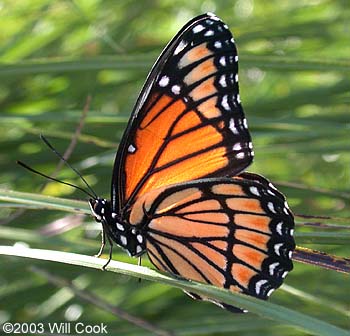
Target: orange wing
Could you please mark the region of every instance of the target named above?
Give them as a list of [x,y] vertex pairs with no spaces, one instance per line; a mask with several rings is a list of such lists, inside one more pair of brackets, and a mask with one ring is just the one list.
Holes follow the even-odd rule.
[[[292,268],[291,254],[295,246],[293,236],[294,220],[283,195],[276,190],[271,183],[261,176],[245,173],[243,178],[214,178],[184,183],[152,191],[139,198],[132,208],[129,220],[132,225],[144,224],[147,253],[153,264],[159,269],[186,278],[214,285],[250,295],[266,300],[275,288],[279,287],[287,274]],[[236,312],[238,309],[218,302],[213,302]],[[206,299],[192,293],[191,296],[200,299]]]
[[120,212],[135,201],[141,195],[156,188],[210,176],[233,176],[240,172],[250,164],[253,156],[251,140],[240,102],[238,84],[238,57],[232,36],[226,25],[215,16],[206,14],[189,22],[169,44],[153,68],[140,95],[118,151],[115,163],[112,187],[112,207],[114,211]]

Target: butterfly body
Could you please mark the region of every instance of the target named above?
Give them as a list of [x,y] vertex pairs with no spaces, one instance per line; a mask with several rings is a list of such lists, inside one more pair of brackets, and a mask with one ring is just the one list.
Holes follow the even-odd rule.
[[[254,151],[240,99],[238,84],[238,56],[232,35],[225,24],[213,14],[203,14],[189,21],[167,46],[153,67],[140,94],[117,152],[112,176],[111,201],[99,198],[90,200],[91,210],[97,221],[102,223],[104,234],[112,241],[123,248],[132,256],[139,256],[146,252],[151,261],[158,269],[181,277],[198,281],[265,299],[281,284],[292,267],[291,255],[295,245],[293,237],[294,219],[283,195],[264,177],[243,171],[253,161]],[[193,298],[209,300],[229,310],[238,311],[243,310],[188,292]]]
[[126,250],[130,256],[135,257],[142,255],[145,251],[145,247],[144,234],[142,228],[139,226],[132,225],[126,220],[121,217],[121,215],[111,211],[111,202],[105,199],[97,198],[99,199],[90,199],[89,204],[96,221],[102,223],[105,234],[109,237],[118,245]]

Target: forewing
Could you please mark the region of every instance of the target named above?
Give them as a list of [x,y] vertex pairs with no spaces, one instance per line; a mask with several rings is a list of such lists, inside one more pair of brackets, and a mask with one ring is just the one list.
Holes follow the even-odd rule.
[[[146,247],[150,260],[159,269],[186,278],[244,293],[262,299],[267,299],[274,289],[279,287],[292,267],[291,255],[295,245],[293,237],[294,219],[283,196],[265,178],[258,176],[261,182],[257,182],[258,175],[248,175],[244,178],[228,178],[206,179],[178,185],[152,192],[140,198],[131,212],[130,223],[136,225],[142,222],[149,222],[145,227]],[[235,309],[219,302],[214,302],[231,310]]]
[[238,60],[237,51],[231,34],[226,25],[214,15],[204,14],[190,21],[167,46],[153,68],[140,95],[118,151],[115,163],[112,187],[112,206],[115,211],[119,211],[134,202],[137,197],[153,189],[165,186],[210,176],[236,175],[251,163],[253,155],[251,141],[239,96],[238,79]]

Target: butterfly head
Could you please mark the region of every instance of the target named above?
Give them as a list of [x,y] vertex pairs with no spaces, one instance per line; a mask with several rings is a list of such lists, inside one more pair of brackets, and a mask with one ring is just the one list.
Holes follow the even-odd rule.
[[98,222],[103,222],[101,221],[105,218],[106,208],[107,201],[105,199],[101,199],[99,198],[95,199],[91,198],[90,200],[89,198],[89,205],[92,213],[97,223]]
[[116,213],[112,212],[110,202],[105,199],[98,198],[94,199],[93,198],[89,200],[91,211],[97,222],[102,223],[103,229],[106,235],[111,239],[118,245],[125,249],[129,255],[134,256],[138,256],[144,253],[146,248],[145,243],[144,235],[141,229],[121,219]]

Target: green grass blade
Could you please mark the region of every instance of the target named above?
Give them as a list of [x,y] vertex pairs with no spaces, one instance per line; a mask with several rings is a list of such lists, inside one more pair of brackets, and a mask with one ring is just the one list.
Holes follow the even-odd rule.
[[26,204],[30,206],[35,206],[40,207],[43,209],[51,209],[70,212],[77,213],[81,213],[90,214],[90,211],[87,202],[70,199],[66,199],[49,196],[41,195],[30,193],[20,192],[4,189],[0,189],[0,201],[11,202],[17,202],[22,204]]
[[[143,267],[117,261],[111,261],[108,266],[108,270],[114,272],[147,280],[155,281],[209,297],[230,304],[248,309],[250,311],[266,318],[272,319],[283,323],[287,323],[316,335],[323,336],[345,336],[350,334],[347,331],[320,320],[272,303],[259,300],[255,298],[236,293],[232,293],[226,290],[191,281],[182,280],[173,278],[159,272]],[[10,256],[15,256],[43,260],[52,261],[91,268],[100,269],[106,262],[105,260],[83,255],[56,251],[13,247],[9,246],[0,246],[0,254]]]

